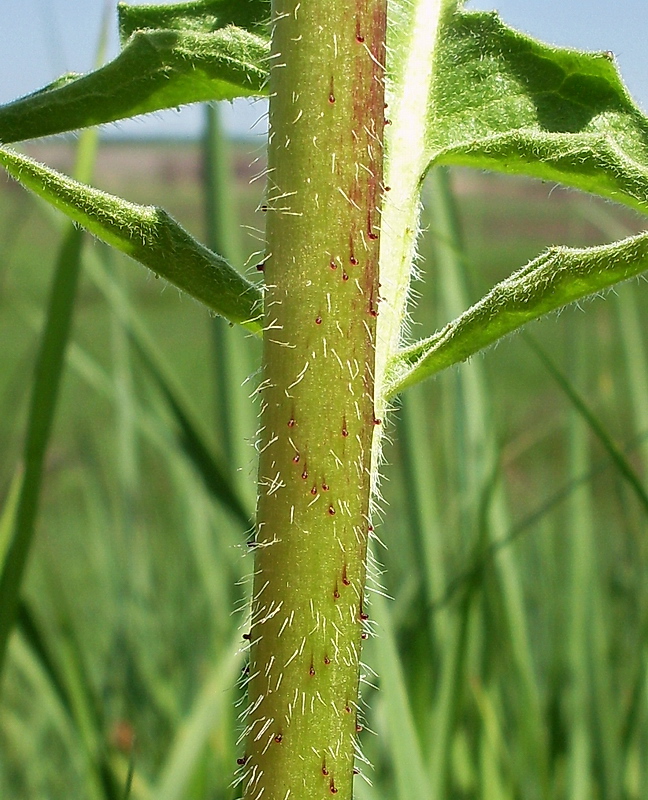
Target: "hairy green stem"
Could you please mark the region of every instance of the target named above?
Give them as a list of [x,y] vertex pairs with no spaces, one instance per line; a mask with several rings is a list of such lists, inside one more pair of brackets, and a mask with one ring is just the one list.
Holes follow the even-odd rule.
[[[447,0],[423,0],[414,4],[399,2],[393,3],[390,31],[390,45],[395,54],[391,67],[387,95],[390,124],[386,132],[386,159],[385,182],[388,188],[383,211],[383,237],[381,259],[381,285],[384,302],[378,329],[379,337],[376,378],[378,387],[383,387],[388,359],[396,353],[402,335],[419,227],[421,184],[428,166],[425,143],[428,132],[428,108],[434,72],[434,57],[442,15],[455,4]],[[382,403],[386,400],[381,396],[378,401]],[[408,46],[403,47],[403,37]]]
[[335,794],[351,800],[358,728],[359,661],[364,624],[365,559],[370,530],[369,511],[372,437],[379,422],[374,415],[375,332],[378,304],[379,209],[382,190],[386,0],[274,0],[272,14],[271,98],[270,123],[265,327],[258,516],[251,633],[249,697],[241,778],[245,800],[314,800]]

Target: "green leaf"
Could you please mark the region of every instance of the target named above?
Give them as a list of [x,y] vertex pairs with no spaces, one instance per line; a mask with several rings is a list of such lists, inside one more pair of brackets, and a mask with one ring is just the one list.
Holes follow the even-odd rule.
[[155,273],[202,302],[216,313],[235,323],[239,323],[254,331],[260,331],[261,293],[222,258],[203,246],[162,209],[133,204],[73,180],[6,148],[0,148],[0,162],[13,177],[87,229],[94,235],[148,267]]
[[429,105],[426,143],[428,163],[455,164],[510,173],[520,173],[559,182],[619,201],[644,212],[648,211],[648,121],[631,99],[621,79],[611,54],[582,52],[545,45],[503,24],[496,13],[470,13],[458,10],[442,20]]
[[84,76],[67,76],[44,89],[0,107],[0,142],[7,143],[64,132],[191,103],[209,100],[229,100],[242,96],[264,95],[267,75],[266,61],[269,54],[269,46],[265,37],[231,25],[213,31],[171,30],[158,29],[134,32],[121,52],[112,62]]
[[119,35],[123,44],[136,30],[151,29],[163,29],[200,32],[211,32],[229,25],[234,25],[251,31],[262,33],[270,15],[270,0],[198,0],[193,2],[184,2],[166,5],[153,4],[147,5],[131,5],[124,3],[118,3]]
[[615,243],[583,249],[554,247],[497,285],[477,303],[432,336],[402,350],[390,363],[387,376],[386,397],[392,397],[407,387],[469,357],[530,321],[570,303],[648,270],[648,232]]

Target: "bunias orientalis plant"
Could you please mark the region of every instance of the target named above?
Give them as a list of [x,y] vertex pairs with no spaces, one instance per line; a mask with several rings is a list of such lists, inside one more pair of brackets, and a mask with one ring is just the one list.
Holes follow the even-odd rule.
[[[408,386],[466,358],[530,320],[648,269],[648,234],[585,250],[554,248],[506,280],[428,340],[405,345],[403,330],[418,227],[419,190],[424,176],[434,164],[455,164],[527,174],[590,191],[645,211],[648,194],[648,121],[632,103],[609,56],[549,48],[505,27],[495,14],[466,12],[458,0],[275,0],[215,0],[165,6],[119,6],[122,52],[111,64],[86,76],[71,76],[0,109],[0,140],[4,143],[65,131],[190,102],[270,95],[267,246],[263,290],[242,277],[221,258],[198,243],[160,209],[136,206],[70,180],[4,147],[0,159],[12,175],[90,230],[221,314],[264,338],[258,517],[253,543],[256,561],[251,615],[249,696],[239,776],[245,800],[351,797],[357,734],[359,661],[365,621],[365,567],[382,427],[389,401]],[[3,632],[17,612],[16,578],[25,568],[28,540],[10,547],[0,585]]]

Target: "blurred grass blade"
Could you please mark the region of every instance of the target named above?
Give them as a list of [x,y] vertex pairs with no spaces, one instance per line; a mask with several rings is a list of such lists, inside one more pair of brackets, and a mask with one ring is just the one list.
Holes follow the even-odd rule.
[[[569,778],[572,800],[589,800],[598,786],[604,798],[620,797],[623,792],[621,773],[622,760],[618,702],[615,698],[610,679],[612,673],[609,608],[599,601],[605,590],[605,577],[599,574],[599,547],[595,533],[594,506],[591,484],[583,484],[571,495],[569,507],[570,583],[569,646],[569,662],[571,670],[569,699],[570,719]],[[569,430],[570,470],[572,479],[590,469],[590,460],[588,438],[589,422],[576,405],[572,405]],[[587,354],[586,342],[575,336],[570,336],[569,371],[578,379],[586,372]]]
[[[634,419],[635,429],[639,431],[648,430],[648,375],[648,356],[646,350],[643,331],[644,324],[635,286],[626,284],[617,288],[614,302],[618,310],[617,316],[626,363],[626,377]],[[648,440],[641,445],[641,457],[644,476],[648,476]]]
[[0,576],[3,572],[5,557],[13,537],[15,522],[21,491],[23,474],[22,469],[18,469],[15,473],[10,485],[0,516]]
[[[24,473],[12,537],[5,554],[0,573],[0,686],[2,681],[9,638],[19,610],[21,587],[34,534],[38,512],[45,457],[54,419],[74,310],[81,263],[83,232],[69,224],[65,230],[57,259],[47,310],[47,315],[35,368],[24,449]],[[90,180],[96,159],[98,136],[96,131],[87,131],[81,136],[77,150],[75,173],[80,181]],[[105,57],[108,32],[108,3],[106,3],[97,49],[96,61],[99,65]]]
[[222,128],[220,105],[213,103],[205,105],[205,122],[202,143],[204,169],[202,174],[204,199],[206,235],[208,246],[213,250],[222,254],[232,264],[239,268],[243,260],[238,232],[239,232],[236,203],[237,195],[233,190],[235,178],[231,165],[231,155],[229,146]]
[[[429,606],[446,583],[442,532],[443,526],[438,509],[436,478],[434,470],[434,456],[425,433],[427,428],[427,404],[422,392],[423,386],[417,386],[401,397],[401,406],[398,418],[398,439],[402,456],[402,476],[407,495],[406,513],[409,519],[409,524],[418,552],[419,563],[423,566],[425,598]],[[440,643],[444,643],[447,630],[447,622],[443,614],[430,616],[429,622],[433,637]]]
[[60,605],[58,609],[64,620],[64,629],[46,632],[27,604],[21,604],[18,624],[25,641],[32,650],[73,723],[89,772],[89,777],[95,796],[111,800],[118,796],[119,782],[109,762],[103,743],[105,726],[99,698],[94,694],[92,682],[86,668],[83,655],[72,626],[70,609],[64,601],[64,591],[60,586],[56,593],[57,601]]
[[135,772],[135,757],[134,750],[131,751],[128,762],[128,769],[124,791],[122,796],[123,800],[128,800],[131,796],[131,792],[133,784],[133,780]]
[[[134,312],[123,289],[110,273],[99,264],[93,253],[88,253],[85,262],[87,275],[107,298],[113,311],[130,338],[157,386],[167,407],[175,417],[180,434],[179,441],[189,459],[214,498],[237,520],[237,524],[245,530],[251,527],[252,511],[233,482],[227,466],[209,443],[209,438],[181,387],[177,383],[143,323]],[[114,402],[118,389],[115,383],[94,358],[73,342],[67,355],[70,365],[94,391]],[[160,421],[146,408],[139,406],[134,416],[140,432],[167,458],[169,448],[177,444],[177,440],[169,428],[161,429]]]
[[[112,371],[114,386],[115,420],[115,457],[119,489],[118,496],[120,526],[123,536],[136,525],[136,512],[137,500],[142,489],[141,482],[139,445],[137,425],[137,395],[129,336],[123,325],[122,321],[111,308],[111,329]],[[128,265],[113,257],[114,253],[110,251],[103,251],[115,283],[120,286],[122,292],[128,297],[128,285],[125,278]]]
[[492,681],[486,686],[482,685],[481,679],[476,676],[471,683],[472,692],[482,723],[479,751],[482,796],[499,800],[507,800],[512,799],[512,792],[507,790],[506,772],[510,772],[510,760],[504,732],[498,714],[495,701],[498,694],[498,688],[496,682]]
[[[54,690],[49,676],[44,670],[40,659],[17,629],[16,635],[12,642],[12,668],[19,676],[24,690],[38,697],[38,711],[39,719],[48,720],[50,724],[48,731],[50,737],[64,747],[67,759],[79,773],[86,773],[85,755],[79,746],[78,734],[74,727],[74,723],[67,710],[61,704],[58,693]],[[9,735],[26,748],[24,754],[19,751],[22,757],[18,762],[22,771],[27,763],[32,773],[37,772],[41,766],[39,759],[47,757],[42,752],[47,750],[42,738],[34,740],[34,719],[21,718],[19,710],[15,711],[6,704],[3,708],[3,734],[10,732],[10,722],[13,718],[19,728]],[[107,800],[105,795],[95,783],[90,781],[83,781],[83,800]],[[8,797],[25,797],[23,793],[8,795]],[[47,797],[54,796],[48,791]],[[3,760],[5,755],[5,750],[3,745]],[[36,793],[29,793],[30,798]]]
[[199,429],[197,422],[160,370],[149,352],[140,347],[140,342],[135,340],[135,345],[149,373],[157,385],[174,417],[180,432],[180,442],[186,454],[209,490],[234,516],[247,531],[252,527],[251,517],[248,513],[231,480],[229,472],[209,448],[206,437]]
[[187,795],[187,787],[212,733],[221,716],[228,711],[233,687],[243,660],[243,655],[240,645],[240,635],[237,631],[235,641],[225,646],[222,657],[209,676],[195,699],[192,707],[188,714],[178,727],[167,758],[160,771],[160,777],[154,793],[156,800],[183,800]]
[[[74,308],[79,274],[83,233],[70,225],[65,233],[57,259],[46,319],[35,370],[24,452],[24,475],[12,539],[7,549],[0,579],[0,679],[2,675],[9,637],[17,615],[21,588],[29,552],[34,535],[46,452],[54,417]],[[97,138],[96,132],[86,132],[80,144],[76,171],[85,177],[90,173],[95,157]]]
[[205,432],[204,427],[191,409],[182,389],[176,382],[153,341],[118,284],[107,270],[96,262],[89,262],[87,266],[88,274],[109,301],[112,309],[127,331],[146,368],[165,400],[176,421],[180,434],[180,442],[187,455],[211,492],[247,531],[251,525],[251,515],[233,483],[224,464],[213,452],[208,443],[209,439]]
[[65,685],[62,674],[57,668],[49,652],[49,648],[43,637],[30,608],[25,602],[21,602],[16,623],[26,643],[37,658],[41,668],[48,678],[52,689],[70,717],[73,718],[73,706]]
[[397,794],[398,800],[410,800],[417,798],[428,800],[444,800],[433,796],[432,789],[424,764],[408,696],[388,603],[383,596],[377,594],[371,599],[379,629],[376,641],[376,647],[381,668],[380,684],[387,710],[388,732],[390,751],[396,776]]
[[[493,546],[504,540],[510,527],[505,491],[499,469],[499,449],[493,424],[492,399],[482,364],[475,359],[456,373],[456,396],[451,400],[456,410],[456,426],[448,426],[448,447],[455,452],[462,481],[459,489],[462,500],[460,524],[464,537],[463,548],[483,552],[487,542]],[[519,726],[520,746],[519,781],[526,797],[547,799],[549,795],[548,770],[549,759],[547,738],[538,683],[535,672],[521,566],[512,548],[500,548],[494,563],[494,594],[501,606],[499,619],[514,668],[512,678],[521,699],[515,722]],[[468,274],[455,203],[447,169],[436,169],[430,176],[429,210],[434,232],[434,258],[436,263],[444,319],[456,317],[468,303]],[[445,715],[450,724],[454,712]],[[446,759],[452,753],[448,748]]]
[[[625,378],[634,418],[634,429],[640,431],[648,429],[648,360],[643,329],[642,306],[635,286],[627,284],[618,288],[613,301],[616,308],[620,339],[625,359]],[[646,750],[641,743],[642,722],[648,731],[646,712],[648,697],[648,662],[646,646],[638,648],[620,724],[618,750],[622,763],[618,767],[619,775],[629,774],[634,760],[638,757],[643,764]],[[607,236],[616,237],[629,233],[626,226],[620,223],[607,208],[603,209],[588,204],[582,206],[581,214]],[[648,633],[648,613],[647,596],[644,590],[640,625],[638,625],[637,642],[646,642]],[[648,474],[648,439],[644,438],[640,444],[640,457],[644,479]],[[597,727],[599,741],[606,722],[602,721]],[[648,792],[648,782],[638,792],[640,797]],[[643,769],[644,779],[648,778],[648,769]],[[596,669],[605,671],[605,662]],[[605,609],[602,601],[598,599],[598,605]],[[596,685],[603,683],[600,677]],[[597,621],[597,629],[601,627]]]
[[[240,388],[254,368],[250,363],[250,344],[242,340],[240,331],[232,330],[222,318],[213,318],[211,328],[214,358],[214,387],[220,443],[233,481],[243,493],[253,491],[252,482],[243,481],[240,469],[250,460],[248,440],[253,433],[254,422],[248,419],[253,410]],[[205,106],[205,125],[202,144],[204,169],[202,174],[205,205],[206,241],[211,250],[222,255],[239,270],[243,264],[237,209],[238,192],[234,191],[236,184],[232,161],[232,150],[222,129],[220,105],[212,103]]]
[[[471,556],[469,566],[448,580],[443,592],[434,599],[429,609],[431,613],[436,613],[452,602],[460,591],[466,590],[469,583],[477,573],[484,570],[487,565],[502,548],[508,547],[542,521],[561,504],[570,498],[573,493],[609,467],[609,458],[597,461],[587,472],[581,473],[566,483],[543,502],[537,508],[511,527],[505,537],[490,543],[487,547]],[[624,450],[629,453],[648,438],[648,432],[634,441]]]
[[530,335],[525,335],[525,339],[530,347],[535,353],[574,407],[587,423],[591,431],[598,439],[621,475],[633,491],[644,510],[648,513],[648,495],[638,475],[619,447],[615,443],[603,424],[590,408],[565,375],[558,368],[539,344]]
[[[648,707],[648,648],[644,645],[638,655],[636,669],[632,681],[624,717],[620,729],[621,751],[624,762],[624,771],[627,772],[638,750],[642,763],[645,749],[641,744],[642,733],[648,735],[648,715],[645,711]],[[648,617],[644,610],[644,621],[638,637],[640,641],[644,642],[648,641]],[[648,775],[644,770],[644,777],[648,779]]]
[[465,595],[455,616],[450,618],[451,627],[443,645],[443,658],[433,719],[430,764],[432,791],[431,797],[441,800],[448,796],[452,781],[452,748],[463,703],[465,682],[467,675],[466,665],[469,640],[469,626],[474,596],[481,583],[482,573],[475,573],[467,587]]
[[[594,561],[596,549],[593,531],[591,484],[583,483],[572,491],[568,504],[569,604],[567,639],[567,660],[569,671],[567,699],[569,726],[567,777],[570,800],[590,800],[593,790],[591,768],[593,752],[591,714],[594,697],[591,684],[591,634],[593,619],[591,597],[596,580]],[[588,425],[576,409],[571,407],[568,428],[569,472],[572,482],[589,469]],[[584,342],[571,335],[568,340],[569,349],[568,361],[580,379],[585,371]]]
[[108,194],[67,177],[11,150],[0,148],[0,163],[14,178],[96,236],[142,264],[232,322],[241,324],[256,332],[261,330],[260,318],[262,301],[260,290],[237,272],[226,260],[202,245],[161,208],[137,205]]

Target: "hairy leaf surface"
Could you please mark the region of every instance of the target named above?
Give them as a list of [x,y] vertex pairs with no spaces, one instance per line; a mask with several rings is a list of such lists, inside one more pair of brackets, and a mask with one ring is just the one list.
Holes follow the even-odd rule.
[[73,180],[6,148],[0,148],[0,163],[17,180],[89,230],[94,235],[148,267],[155,273],[202,302],[216,313],[235,323],[240,323],[255,331],[260,330],[261,293],[225,260],[199,243],[163,209],[133,204]]
[[32,94],[0,107],[0,142],[7,143],[68,131],[195,102],[215,100],[231,100],[237,97],[263,95],[267,72],[266,62],[269,50],[267,38],[231,24],[212,31],[194,30],[188,29],[135,30],[122,51],[110,64],[83,76],[68,75]]
[[270,16],[270,0],[195,0],[191,2],[183,2],[166,5],[157,4],[137,5],[118,3],[118,20],[120,40],[124,43],[136,30],[151,29],[170,29],[183,31],[210,32],[229,25],[233,25],[262,34]]
[[402,350],[392,361],[388,372],[386,395],[391,398],[405,388],[467,358],[534,319],[638,274],[648,269],[648,232],[613,244],[581,249],[561,247],[554,247],[497,285],[476,304],[432,336]]
[[[397,208],[404,207],[404,198],[417,196],[423,176],[433,164],[455,164],[556,181],[618,201],[644,212],[648,212],[648,120],[630,98],[610,53],[588,53],[545,45],[504,25],[496,13],[464,12],[462,3],[419,0],[411,9],[436,4],[439,24],[430,56],[434,64],[421,86],[427,85],[427,104],[419,109],[425,117],[424,153],[419,174],[411,174],[405,186],[398,184],[403,157],[394,147],[388,156],[395,161],[390,182],[397,181]],[[467,357],[530,320],[648,269],[645,235],[592,250],[553,249],[494,288],[482,300],[428,340],[410,346],[390,360],[386,380],[388,396]],[[422,79],[423,73],[395,62],[391,78],[396,109],[404,86]],[[415,13],[400,0],[395,2],[407,19]],[[405,245],[391,260],[407,262]],[[418,117],[411,108],[408,123],[410,129]],[[395,316],[402,315],[402,301],[396,304]],[[394,120],[394,129],[402,125],[402,120]]]
[[644,212],[648,211],[648,121],[629,96],[610,53],[587,53],[545,45],[503,24],[496,13],[456,11],[442,20],[429,105],[427,143],[428,163],[456,164],[511,173],[520,173],[559,182],[622,202]]

